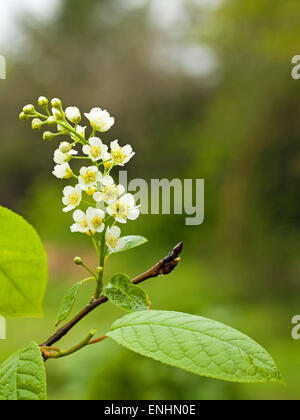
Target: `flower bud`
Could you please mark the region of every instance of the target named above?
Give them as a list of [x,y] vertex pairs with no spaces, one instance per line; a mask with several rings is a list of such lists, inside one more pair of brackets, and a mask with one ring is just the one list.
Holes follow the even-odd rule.
[[76,107],[68,107],[67,109],[66,107],[65,113],[68,120],[73,123],[76,124],[80,123],[81,119],[81,115],[80,110]]
[[72,145],[70,143],[66,142],[62,142],[59,147],[60,152],[64,153],[68,153],[72,148]]
[[40,130],[43,124],[41,120],[37,118],[36,118],[32,120],[32,129],[35,130]]
[[35,109],[33,105],[30,104],[25,106],[24,105],[23,112],[26,114],[33,114],[35,111]]
[[83,263],[82,259],[79,257],[75,257],[74,260],[74,264],[78,265],[82,265]]
[[55,119],[59,121],[63,119],[62,113],[61,113],[59,109],[56,108],[52,108],[52,112],[54,117],[55,117]]
[[98,274],[99,272],[99,274],[103,271],[103,267],[98,266],[96,270]]
[[48,125],[49,125],[51,126],[56,124],[56,120],[54,116],[50,116],[47,120]]
[[51,100],[51,103],[52,107],[60,109],[58,108],[61,108],[62,104],[61,100],[57,98],[55,98]]
[[20,112],[19,118],[21,121],[25,121],[29,119],[29,118],[23,111],[21,114]]
[[47,107],[48,103],[49,105],[49,101],[46,97],[42,96],[40,97],[39,97],[38,101],[38,105],[43,108]]
[[44,132],[43,136],[43,140],[48,141],[54,140],[52,139],[55,137],[54,134],[48,131],[47,131],[45,132]]

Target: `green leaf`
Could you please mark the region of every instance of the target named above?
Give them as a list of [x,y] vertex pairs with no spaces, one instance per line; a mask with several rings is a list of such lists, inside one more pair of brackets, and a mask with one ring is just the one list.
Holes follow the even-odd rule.
[[46,376],[43,358],[39,347],[35,342],[31,342],[26,348],[15,353],[0,366],[0,400],[46,400]]
[[121,238],[123,239],[125,243],[124,247],[119,250],[110,250],[108,251],[108,255],[114,254],[122,252],[135,248],[144,244],[148,242],[148,239],[144,238],[146,237],[138,236],[126,236]]
[[65,319],[67,318],[67,317],[70,313],[75,303],[78,296],[80,290],[85,280],[82,280],[74,285],[66,294],[63,299],[61,303],[60,309],[57,318],[56,326],[57,325]]
[[0,225],[1,229],[0,242],[0,314],[6,317],[42,316],[42,304],[46,288],[48,272],[47,267],[47,263],[45,251],[38,235],[32,226],[27,223],[22,217],[5,208],[0,207]]
[[126,348],[153,359],[185,370],[203,376],[233,382],[250,383],[283,382],[282,377],[270,355],[261,346],[245,335],[229,327],[212,320],[183,313],[162,311],[147,311],[128,315],[116,321],[107,335]]
[[144,311],[148,309],[150,304],[149,299],[145,291],[141,288],[132,284],[130,278],[124,274],[117,274],[112,277],[110,284],[107,285],[104,290],[105,294],[112,303],[124,310],[128,312]]

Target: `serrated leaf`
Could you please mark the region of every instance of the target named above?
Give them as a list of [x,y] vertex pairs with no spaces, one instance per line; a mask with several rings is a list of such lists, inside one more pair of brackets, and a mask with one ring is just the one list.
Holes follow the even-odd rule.
[[116,321],[107,335],[126,348],[153,359],[185,370],[199,375],[226,381],[248,383],[284,382],[282,377],[270,355],[261,346],[245,335],[229,327],[212,320],[184,313],[161,311],[147,311],[128,315]]
[[66,293],[61,303],[60,309],[57,318],[56,325],[57,325],[65,319],[67,318],[67,317],[70,313],[75,303],[78,296],[80,290],[84,282],[85,281],[81,281],[77,283]]
[[35,342],[31,342],[26,348],[15,353],[0,366],[0,400],[46,400],[46,376],[44,362],[39,346]]
[[136,236],[132,235],[133,236],[128,236],[122,237],[122,241],[123,239],[125,244],[120,250],[110,250],[108,251],[108,255],[114,254],[122,252],[135,248],[144,244],[148,242],[148,241],[149,240],[144,237],[140,236]]
[[142,288],[132,284],[130,278],[124,274],[115,274],[112,278],[109,284],[105,287],[104,291],[110,302],[111,302],[120,308],[128,312],[144,311],[149,308],[149,299],[146,293]]
[[46,256],[45,251],[38,235],[34,228],[29,224],[20,216],[7,209],[0,206],[0,225],[1,229],[0,242],[0,315],[7,317],[38,316],[42,316],[42,304],[46,288],[48,273]]

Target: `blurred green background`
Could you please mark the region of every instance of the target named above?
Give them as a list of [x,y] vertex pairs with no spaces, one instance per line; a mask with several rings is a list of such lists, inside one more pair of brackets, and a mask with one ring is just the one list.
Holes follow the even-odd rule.
[[[71,262],[78,253],[92,263],[94,258],[87,239],[70,233],[71,216],[61,212],[61,183],[51,175],[54,143],[43,144],[40,133],[35,133],[17,118],[22,106],[42,95],[62,98],[65,106],[77,105],[86,113],[95,105],[108,109],[118,122],[103,138],[107,142],[116,138],[123,144],[131,143],[137,154],[128,167],[130,177],[155,178],[205,178],[205,223],[200,226],[185,226],[182,216],[142,216],[137,222],[126,225],[126,234],[139,233],[151,239],[146,246],[110,260],[107,275],[122,271],[134,276],[148,268],[183,239],[185,246],[182,263],[172,275],[144,283],[155,309],[183,311],[213,318],[245,332],[267,348],[277,362],[288,385],[237,385],[208,380],[165,366],[130,353],[108,340],[65,359],[47,363],[49,399],[300,399],[300,343],[291,338],[291,318],[300,312],[300,214],[299,197],[300,175],[300,83],[291,78],[291,58],[299,53],[300,17],[299,1],[276,2],[269,0],[84,0],[29,1],[30,9],[14,1],[1,3],[2,12],[14,7],[13,25],[7,33],[2,28],[1,51],[7,58],[7,81],[0,81],[1,137],[0,172],[1,204],[21,213],[38,229],[47,249],[50,267],[50,281],[45,303],[45,319],[8,320],[8,340],[0,342],[0,361],[32,339],[43,342],[53,330],[61,295],[85,274]],[[102,335],[121,312],[107,304],[91,315],[60,344],[65,349],[85,336],[88,330],[95,327]],[[79,309],[90,298],[92,291],[87,284],[75,308]]]

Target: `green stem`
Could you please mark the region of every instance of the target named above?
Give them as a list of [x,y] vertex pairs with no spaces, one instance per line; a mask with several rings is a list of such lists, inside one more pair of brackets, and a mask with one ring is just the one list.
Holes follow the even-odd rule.
[[107,226],[106,226],[104,231],[102,235],[101,242],[99,260],[99,265],[100,269],[98,277],[97,286],[95,293],[95,299],[98,299],[103,289],[103,282],[104,270],[106,251],[106,244],[105,237]]
[[93,277],[93,278],[97,280],[98,276],[88,267],[82,262],[81,266],[85,268]]
[[82,341],[78,344],[70,349],[66,351],[60,351],[55,353],[51,353],[47,355],[47,358],[54,358],[56,359],[68,356],[75,353],[81,349],[89,345],[90,341],[94,336],[96,333],[96,331],[95,330],[91,330],[87,337]]

